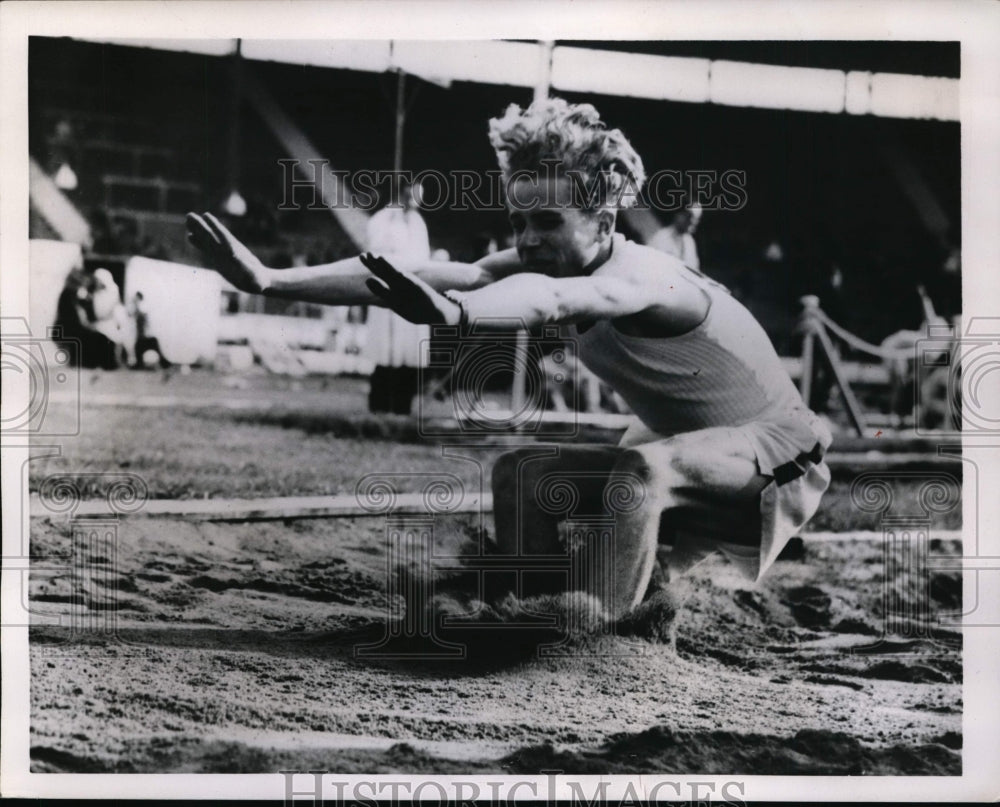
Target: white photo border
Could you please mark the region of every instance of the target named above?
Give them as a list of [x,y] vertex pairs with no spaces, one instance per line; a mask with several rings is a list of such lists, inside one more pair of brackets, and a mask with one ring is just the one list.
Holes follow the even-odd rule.
[[[319,31],[329,39],[464,39],[889,40],[960,41],[964,317],[1000,317],[1000,193],[1000,5],[985,0],[841,2],[708,0],[698,3],[630,0],[480,3],[451,0],[335,0],[331,2],[139,2],[4,2],[0,9],[0,290],[4,316],[28,316],[28,216],[27,47],[29,35],[132,38],[316,38]],[[725,782],[736,778],[745,784],[742,800],[994,800],[1000,797],[1000,778],[994,753],[1000,745],[1000,699],[996,694],[1000,657],[996,627],[964,632],[963,775],[955,777],[860,777],[670,776],[670,782]],[[2,633],[2,748],[0,786],[5,796],[42,797],[284,799],[286,782],[281,774],[231,775],[29,774],[28,638],[25,628],[5,628]],[[1000,502],[985,492],[1000,490],[1000,466],[987,450],[1000,451],[1000,441],[965,439],[965,445],[984,446],[979,468],[979,511],[968,511],[978,497],[966,497],[965,525],[978,525],[979,554],[1000,558]],[[534,782],[534,798],[569,799],[564,779],[579,782],[589,795],[601,781],[609,781],[608,800],[623,793],[629,781],[641,795],[667,776],[564,776],[553,793],[546,777],[424,777],[394,775],[380,778],[395,782]],[[3,556],[8,558],[19,547],[27,492],[19,468],[3,468]],[[4,572],[1,605],[17,608],[22,595],[20,578]],[[379,779],[371,776],[340,776],[337,780],[355,784]],[[15,383],[3,395],[27,396]],[[675,791],[667,788],[663,797],[676,801]],[[523,786],[519,797],[528,797],[533,790]],[[429,789],[428,798],[439,799],[437,789]]]

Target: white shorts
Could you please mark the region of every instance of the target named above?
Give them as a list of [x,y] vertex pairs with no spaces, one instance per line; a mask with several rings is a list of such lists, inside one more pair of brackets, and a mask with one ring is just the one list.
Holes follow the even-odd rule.
[[[702,560],[718,552],[726,556],[750,579],[758,581],[774,562],[791,537],[797,534],[815,513],[830,482],[830,472],[822,457],[833,440],[826,426],[808,409],[800,409],[790,413],[788,417],[776,422],[757,421],[733,428],[745,436],[753,448],[760,474],[773,478],[760,492],[760,544],[756,546],[729,542],[705,535],[678,535],[669,560],[670,574],[680,574]],[[639,423],[628,428],[619,445],[630,447],[665,438]]]

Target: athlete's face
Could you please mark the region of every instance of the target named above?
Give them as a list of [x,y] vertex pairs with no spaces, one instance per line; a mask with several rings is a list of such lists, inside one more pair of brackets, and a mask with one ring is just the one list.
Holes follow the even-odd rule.
[[521,262],[531,271],[558,277],[564,277],[585,274],[587,268],[609,245],[615,217],[610,211],[589,212],[573,204],[573,183],[566,177],[543,179],[521,176],[507,186],[507,208],[514,235],[515,245]]

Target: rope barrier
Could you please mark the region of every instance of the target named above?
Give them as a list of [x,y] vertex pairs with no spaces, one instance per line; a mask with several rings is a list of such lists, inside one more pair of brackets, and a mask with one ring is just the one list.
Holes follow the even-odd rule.
[[893,350],[881,347],[868,342],[853,334],[835,322],[822,310],[816,309],[807,316],[815,317],[827,327],[835,335],[854,349],[871,354],[885,360],[895,361],[904,360],[912,360],[916,357],[913,349],[905,349]]

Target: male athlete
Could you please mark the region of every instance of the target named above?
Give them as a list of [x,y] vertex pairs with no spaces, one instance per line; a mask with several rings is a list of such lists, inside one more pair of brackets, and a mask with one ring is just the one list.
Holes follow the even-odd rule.
[[537,448],[519,449],[500,457],[492,472],[498,551],[512,555],[566,553],[560,542],[560,519],[541,498],[545,484],[562,474],[581,491],[580,499],[615,519],[612,567],[593,570],[594,592],[612,619],[623,620],[644,600],[656,564],[661,515],[672,537],[668,568],[671,580],[714,552],[724,553],[755,581],[768,569],[786,542],[814,513],[830,479],[822,457],[831,440],[827,429],[803,403],[759,323],[723,287],[686,268],[679,259],[629,241],[614,231],[618,210],[633,203],[645,177],[641,160],[620,130],[607,130],[593,106],[549,98],[523,110],[515,105],[490,123],[490,138],[506,181],[507,206],[516,246],[469,264],[393,260],[396,266],[369,254],[323,266],[278,270],[267,269],[210,214],[188,216],[189,237],[221,274],[244,291],[327,304],[382,304],[414,322],[502,328],[566,325],[582,362],[621,395],[638,418],[617,446],[562,445],[540,460]]

